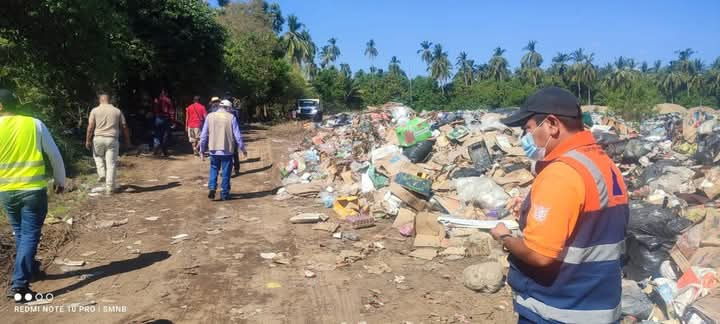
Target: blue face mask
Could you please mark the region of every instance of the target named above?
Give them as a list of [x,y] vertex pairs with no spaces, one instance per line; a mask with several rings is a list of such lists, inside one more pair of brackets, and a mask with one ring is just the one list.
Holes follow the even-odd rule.
[[[527,133],[521,137],[520,142],[525,154],[529,159],[533,161],[537,161],[541,160],[545,157],[546,153],[546,147],[539,147],[535,144],[533,136],[534,132],[543,124],[545,120],[544,120],[531,132]],[[549,142],[550,137],[547,141]],[[545,146],[548,144],[546,142]]]

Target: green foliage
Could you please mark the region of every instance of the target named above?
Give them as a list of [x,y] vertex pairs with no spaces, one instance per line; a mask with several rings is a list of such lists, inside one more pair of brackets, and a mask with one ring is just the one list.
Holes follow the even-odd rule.
[[614,88],[607,88],[603,89],[601,97],[597,99],[609,106],[613,112],[630,121],[639,121],[651,115],[656,104],[664,102],[657,88],[650,80],[644,79],[639,79],[631,83],[626,87]]

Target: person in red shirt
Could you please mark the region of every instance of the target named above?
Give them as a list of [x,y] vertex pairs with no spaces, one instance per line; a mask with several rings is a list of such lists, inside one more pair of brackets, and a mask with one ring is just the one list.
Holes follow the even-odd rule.
[[193,103],[186,108],[185,121],[186,130],[195,155],[198,155],[198,146],[201,129],[204,123],[207,113],[206,108],[200,102],[200,96],[194,96]]
[[167,95],[167,91],[163,89],[158,97],[154,100],[153,107],[154,123],[153,136],[154,154],[156,155],[161,152],[164,156],[168,155],[167,150],[168,138],[171,128],[175,121],[175,110],[172,101]]

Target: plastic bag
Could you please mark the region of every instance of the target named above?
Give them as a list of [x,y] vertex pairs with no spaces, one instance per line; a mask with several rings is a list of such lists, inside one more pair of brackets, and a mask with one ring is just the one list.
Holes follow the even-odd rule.
[[627,142],[623,155],[623,161],[627,163],[636,163],[639,159],[647,154],[651,151],[641,140],[636,139],[632,139]]
[[678,217],[672,209],[654,205],[649,206],[633,205],[630,209],[630,216],[627,228],[627,252],[628,262],[623,269],[629,279],[638,281],[650,277],[659,277],[662,262],[669,259],[669,251],[675,243],[678,235],[692,225],[691,221],[682,217]]
[[482,208],[489,210],[503,208],[506,204],[510,196],[498,185],[490,178],[483,176],[479,177],[470,177],[454,179],[453,183],[458,192],[458,196],[462,201],[467,203],[472,202],[478,202]]
[[332,208],[336,197],[334,194],[326,191],[324,191],[320,193],[320,198],[326,208]]
[[653,309],[654,305],[638,285],[637,282],[630,280],[622,280],[622,284],[621,307],[623,315],[629,315],[639,319],[645,319],[649,317]]
[[418,163],[426,161],[430,154],[432,150],[434,145],[434,141],[423,141],[413,146],[406,148],[402,153],[413,163]]
[[715,133],[707,136],[701,141],[698,143],[698,147],[694,159],[699,163],[705,165],[712,165],[716,162],[716,158],[720,153],[720,134]]

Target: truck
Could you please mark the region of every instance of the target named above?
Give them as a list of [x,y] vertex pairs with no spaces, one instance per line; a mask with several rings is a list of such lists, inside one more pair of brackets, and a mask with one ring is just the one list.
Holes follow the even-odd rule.
[[317,117],[321,117],[323,109],[321,104],[320,99],[298,99],[297,103],[296,114],[298,118],[305,119],[314,119]]

